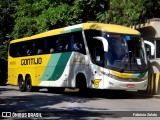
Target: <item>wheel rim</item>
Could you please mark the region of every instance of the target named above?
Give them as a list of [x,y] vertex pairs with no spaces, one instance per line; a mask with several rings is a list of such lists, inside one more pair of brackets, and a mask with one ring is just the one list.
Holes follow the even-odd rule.
[[22,78],[20,78],[19,83],[19,88],[20,90],[23,89],[24,85],[24,80],[23,82]]
[[27,83],[27,90],[30,90],[31,85],[30,84],[30,80],[28,78]]
[[32,87],[30,79],[30,78],[31,77],[27,78],[26,83],[26,88],[28,92],[31,92]]

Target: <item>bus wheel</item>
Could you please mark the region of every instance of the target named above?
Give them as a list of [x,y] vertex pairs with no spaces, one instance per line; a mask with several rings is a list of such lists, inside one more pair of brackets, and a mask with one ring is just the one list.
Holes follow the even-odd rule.
[[23,77],[19,77],[18,82],[19,89],[22,93],[23,92],[26,90],[25,81],[24,82]]
[[84,75],[83,74],[79,74],[78,76],[77,74],[76,81],[76,87],[79,88],[79,93],[83,95],[86,94],[87,94],[87,88],[86,79]]
[[34,89],[31,82],[31,77],[29,77],[31,76],[27,77],[26,82],[26,91],[29,92],[33,92],[34,90]]

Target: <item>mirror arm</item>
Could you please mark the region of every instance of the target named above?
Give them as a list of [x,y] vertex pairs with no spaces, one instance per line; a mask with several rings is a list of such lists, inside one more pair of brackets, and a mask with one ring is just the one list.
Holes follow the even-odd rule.
[[92,37],[95,39],[100,40],[103,44],[105,53],[106,52],[108,52],[108,42],[104,37],[100,37],[98,36],[96,37]]
[[154,55],[155,47],[155,45],[151,42],[144,40],[144,43],[150,46],[151,48],[151,55]]

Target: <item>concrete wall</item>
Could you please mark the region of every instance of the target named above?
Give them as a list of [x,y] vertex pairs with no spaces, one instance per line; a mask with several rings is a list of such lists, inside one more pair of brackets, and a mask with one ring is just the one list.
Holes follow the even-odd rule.
[[160,19],[156,21],[152,21],[154,22],[153,25],[156,32],[155,37],[156,38],[160,38]]
[[158,59],[150,60],[149,61],[149,76],[148,87],[146,91],[147,94],[156,95],[160,95],[160,58],[156,58]]
[[[160,40],[160,18],[154,18],[149,20],[145,23],[136,25],[135,26],[131,26],[132,28],[137,30],[141,33],[142,37],[146,40],[148,40],[152,41],[155,45],[155,53],[158,52],[156,53],[160,52],[160,51],[157,50],[160,50],[156,48],[157,46],[156,47],[156,42]],[[155,59],[151,60],[149,60],[149,78],[148,87],[146,91],[144,91],[148,94],[155,95],[159,94],[160,96],[160,58],[156,58],[158,57],[155,54]],[[159,45],[158,47],[160,47]]]
[[160,18],[156,18],[148,20],[148,22],[142,24],[134,25],[136,26],[131,26],[131,28],[138,30],[141,34],[144,39],[150,39],[148,40],[153,39],[159,39],[160,37]]

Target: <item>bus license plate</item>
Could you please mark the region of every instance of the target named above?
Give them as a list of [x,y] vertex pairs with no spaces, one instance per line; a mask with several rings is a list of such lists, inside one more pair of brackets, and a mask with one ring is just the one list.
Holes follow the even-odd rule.
[[133,84],[127,84],[127,87],[130,88],[134,88],[136,86]]

